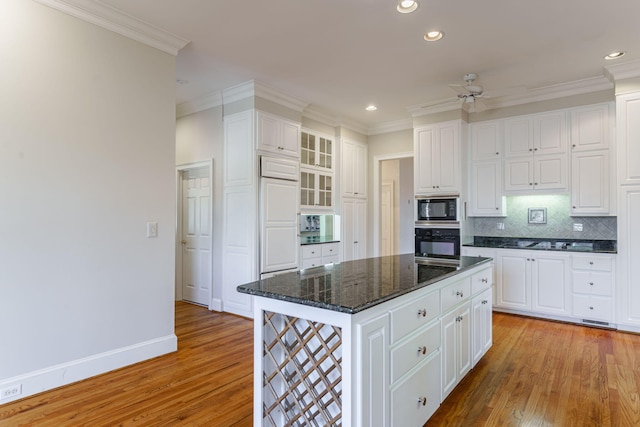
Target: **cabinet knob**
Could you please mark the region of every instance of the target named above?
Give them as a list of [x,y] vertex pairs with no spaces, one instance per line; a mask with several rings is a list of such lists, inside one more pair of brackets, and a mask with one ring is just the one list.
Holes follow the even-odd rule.
[[482,278],[481,281],[483,283],[488,283],[488,279],[486,278]]
[[592,265],[593,265],[593,261],[590,261],[589,264]]
[[418,317],[426,317],[427,315],[427,310],[425,309],[421,309],[419,310],[418,311]]
[[537,151],[538,149],[539,148],[534,148],[534,151]]
[[533,184],[534,183],[530,182],[529,185],[532,186]]
[[529,151],[532,152],[533,150],[534,149],[530,148]]
[[497,208],[496,206],[496,210],[499,210],[498,206]]
[[589,309],[592,310],[595,308],[592,306],[590,306]]
[[572,147],[575,148],[576,146],[576,144],[573,144]]
[[534,185],[537,186],[538,184],[539,183],[535,182]]
[[358,241],[354,241],[354,244],[358,244]]
[[418,400],[418,404],[424,406],[426,406],[427,400],[427,398],[425,397],[419,397]]
[[488,300],[482,300],[482,304],[488,304]]
[[501,153],[497,152],[496,151],[496,155],[499,155]]
[[426,346],[422,346],[417,348],[419,354],[420,353],[423,355],[425,355],[427,351],[427,350]]
[[595,284],[592,282],[591,282],[588,284],[592,286]]
[[576,206],[572,206],[573,209],[576,209]]
[[463,292],[459,291],[457,291],[456,294],[456,296],[458,296],[462,298],[463,296],[464,298],[464,296]]

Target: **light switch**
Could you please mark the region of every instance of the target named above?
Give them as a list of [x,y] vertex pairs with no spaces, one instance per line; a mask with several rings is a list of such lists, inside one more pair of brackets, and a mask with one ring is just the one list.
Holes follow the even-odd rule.
[[583,224],[579,223],[573,223],[573,231],[583,231]]
[[149,238],[153,238],[157,237],[158,231],[158,223],[156,222],[147,222],[147,237]]

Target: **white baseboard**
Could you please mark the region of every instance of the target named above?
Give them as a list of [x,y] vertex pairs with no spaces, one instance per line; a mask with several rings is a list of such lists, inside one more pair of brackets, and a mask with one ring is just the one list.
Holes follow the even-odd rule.
[[177,351],[177,338],[175,333],[167,336],[91,356],[10,378],[0,380],[0,389],[21,385],[22,392],[18,395],[0,401],[0,405],[88,378],[165,354]]
[[222,306],[223,308],[222,301],[222,300],[217,298],[213,298],[210,306],[210,310],[215,311],[222,312]]

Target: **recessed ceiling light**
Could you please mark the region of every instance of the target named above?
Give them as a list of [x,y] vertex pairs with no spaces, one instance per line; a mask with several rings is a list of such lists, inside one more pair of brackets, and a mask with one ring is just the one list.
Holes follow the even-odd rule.
[[436,41],[441,40],[444,36],[444,32],[436,30],[435,30],[427,32],[424,36],[425,41]]
[[610,60],[619,58],[625,55],[626,52],[622,51],[613,51],[604,57],[605,60]]
[[418,8],[418,3],[417,1],[409,0],[401,0],[397,5],[397,11],[401,13],[410,13],[414,11]]
[[377,106],[373,105],[370,105],[365,108],[367,112],[368,111],[375,111],[377,110]]

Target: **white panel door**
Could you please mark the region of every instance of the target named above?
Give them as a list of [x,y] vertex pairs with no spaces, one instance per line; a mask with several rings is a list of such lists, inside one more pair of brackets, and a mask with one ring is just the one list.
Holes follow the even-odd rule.
[[460,171],[458,146],[459,138],[459,124],[456,122],[443,124],[438,126],[438,136],[437,153],[431,166],[436,174],[436,184],[438,187],[438,191],[455,193],[459,192],[460,187],[459,183]]
[[532,308],[534,311],[560,315],[571,314],[569,289],[571,289],[569,282],[569,262],[570,258],[568,254],[555,254],[531,253],[532,279]]
[[181,228],[182,246],[182,270],[181,275],[182,299],[188,301],[208,306],[210,301],[212,277],[211,236],[210,182],[209,167],[187,170],[183,172],[182,187],[182,210],[181,214],[182,220]]
[[511,251],[499,251],[497,260],[498,266],[497,270],[499,273],[497,291],[496,306],[500,307],[529,310],[531,306],[530,297],[530,259],[526,252],[517,250]]
[[579,152],[573,153],[571,167],[572,167],[571,198],[572,203],[571,210],[571,214],[599,214],[606,215],[609,213],[610,191],[610,183],[609,150],[597,150],[595,151]]
[[299,192],[298,182],[267,178],[261,178],[261,194],[262,210],[261,273],[270,272],[298,267],[299,242],[298,235],[298,196]]

